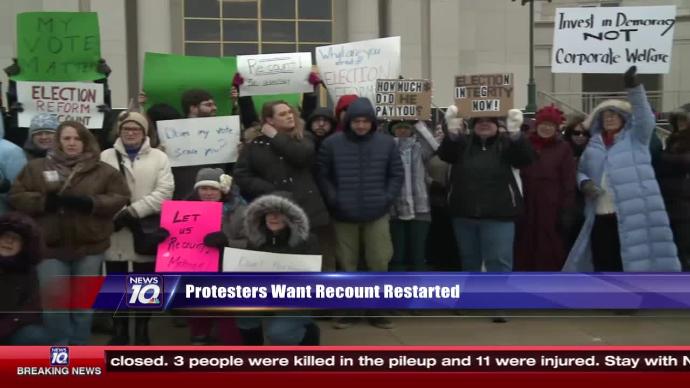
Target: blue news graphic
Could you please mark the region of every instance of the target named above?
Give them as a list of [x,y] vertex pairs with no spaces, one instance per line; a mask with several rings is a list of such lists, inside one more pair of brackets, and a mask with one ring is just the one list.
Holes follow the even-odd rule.
[[[446,273],[236,273],[214,274],[116,275],[107,276],[92,308],[112,311],[147,308],[174,309],[206,309],[210,308],[241,309],[435,309],[439,310],[454,309],[690,309],[690,273]],[[123,282],[126,292],[123,296]]]
[[141,308],[154,309],[159,309],[163,308],[163,283],[164,285],[163,276],[157,275],[126,275],[125,288],[126,292],[125,297],[127,307],[135,309]]
[[70,348],[66,347],[55,346],[50,348],[50,366],[69,366],[69,349]]

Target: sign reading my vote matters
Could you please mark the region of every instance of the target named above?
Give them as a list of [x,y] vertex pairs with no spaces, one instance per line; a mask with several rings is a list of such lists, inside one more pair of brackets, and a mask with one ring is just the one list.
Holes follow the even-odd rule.
[[211,117],[158,121],[157,124],[159,137],[171,162],[171,167],[230,163],[237,161],[237,151],[240,140],[240,125],[239,116],[223,116],[219,117]]
[[161,227],[167,229],[171,236],[159,245],[156,261],[156,272],[218,272],[220,253],[218,249],[203,245],[203,239],[209,233],[221,231],[222,215],[222,203],[209,201],[165,201],[162,206],[161,213]]

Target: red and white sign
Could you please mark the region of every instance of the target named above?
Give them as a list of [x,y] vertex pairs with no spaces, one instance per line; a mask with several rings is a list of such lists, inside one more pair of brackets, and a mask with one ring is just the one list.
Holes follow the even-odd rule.
[[104,104],[104,92],[102,84],[94,83],[62,82],[31,82],[17,81],[17,99],[22,105],[23,110],[19,115],[18,127],[29,127],[33,117],[41,113],[50,113],[56,115],[59,122],[70,120],[80,122],[88,128],[103,128],[104,113],[99,112],[98,106]]

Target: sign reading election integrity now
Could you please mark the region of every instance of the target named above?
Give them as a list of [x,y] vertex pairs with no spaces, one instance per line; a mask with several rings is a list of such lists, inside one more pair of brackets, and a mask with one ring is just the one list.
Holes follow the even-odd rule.
[[552,73],[622,73],[633,65],[637,66],[638,73],[669,73],[676,13],[676,6],[646,6],[644,7],[600,7],[560,8],[556,9],[552,59]]
[[10,78],[16,81],[91,81],[104,78],[104,75],[96,71],[98,62],[101,57],[100,50],[100,41],[98,17],[96,12],[25,12],[17,15],[17,57],[21,72],[17,75]]
[[157,121],[157,125],[159,138],[170,160],[172,167],[213,164],[231,163],[237,160],[238,145],[240,141],[240,123],[239,116],[220,116],[218,117],[209,117],[185,119]]
[[104,104],[104,97],[103,84],[93,83],[49,82],[30,82],[18,81],[17,86],[17,99],[23,106],[23,111],[19,113],[18,120],[19,127],[29,127],[32,118],[41,113],[50,113],[56,115],[59,122],[70,120],[80,122],[88,128],[102,128],[103,124],[104,114],[98,110],[98,106]]
[[385,38],[318,47],[316,49],[316,60],[322,79],[326,85],[330,96],[335,103],[342,95],[355,94],[361,97],[368,97],[374,104],[376,91],[376,80],[397,78],[401,72],[401,63],[400,56],[401,48],[400,37]]
[[287,93],[307,93],[313,91],[313,87],[308,81],[312,65],[310,53],[283,53],[279,54],[243,55],[237,57],[237,69],[244,79],[244,83],[240,88],[240,96],[246,96]]
[[385,79],[381,79],[376,82],[375,110],[377,118],[386,119],[398,119],[431,120],[431,96],[432,92],[431,81],[427,80]]
[[512,73],[502,73],[500,74],[489,74],[467,75],[456,76],[455,99],[455,103],[461,116],[465,118],[480,117],[505,116],[509,110],[513,108],[513,93],[514,81]]

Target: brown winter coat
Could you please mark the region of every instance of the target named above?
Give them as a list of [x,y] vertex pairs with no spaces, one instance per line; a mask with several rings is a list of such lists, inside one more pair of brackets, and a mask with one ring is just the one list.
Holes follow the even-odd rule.
[[50,170],[46,158],[36,159],[28,163],[15,182],[8,196],[9,202],[14,208],[31,216],[37,221],[43,234],[47,248],[46,257],[73,260],[84,256],[103,253],[110,246],[110,237],[113,232],[113,216],[126,205],[130,197],[129,189],[119,171],[105,163],[99,161],[97,157],[83,163],[83,168],[77,172],[62,190],[62,195],[89,196],[95,201],[92,214],[84,214],[74,210],[59,208],[56,212],[46,213],[45,204],[48,188],[42,172]]

